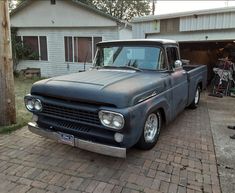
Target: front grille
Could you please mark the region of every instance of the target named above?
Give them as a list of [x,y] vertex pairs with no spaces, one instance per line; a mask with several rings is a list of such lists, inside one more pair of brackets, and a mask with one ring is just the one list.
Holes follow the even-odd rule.
[[85,110],[75,109],[67,107],[51,104],[49,104],[43,103],[43,109],[42,113],[45,115],[51,115],[57,117],[59,117],[65,119],[73,120],[77,122],[80,122],[93,124],[100,125],[100,121],[98,115],[98,113]]
[[37,123],[43,127],[48,127],[48,126],[52,129],[57,129],[55,130],[62,129],[67,129],[81,132],[86,133],[87,133],[91,130],[91,126],[86,126],[81,124],[68,121],[66,121],[55,119],[49,118],[45,118]]
[[102,130],[90,125],[87,125],[67,120],[62,120],[58,118],[54,118],[42,116],[38,121],[37,123],[40,128],[42,128],[57,132],[61,132],[73,135],[77,138],[92,141],[99,143],[110,145],[114,145],[118,146],[119,144],[114,141],[114,131],[103,129]]

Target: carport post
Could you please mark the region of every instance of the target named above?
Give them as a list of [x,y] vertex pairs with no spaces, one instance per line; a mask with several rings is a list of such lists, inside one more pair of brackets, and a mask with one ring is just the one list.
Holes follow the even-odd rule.
[[8,0],[0,0],[0,126],[4,126],[12,124],[16,122],[15,100],[14,89],[13,64],[12,60],[11,43],[10,26],[9,15],[8,4]]

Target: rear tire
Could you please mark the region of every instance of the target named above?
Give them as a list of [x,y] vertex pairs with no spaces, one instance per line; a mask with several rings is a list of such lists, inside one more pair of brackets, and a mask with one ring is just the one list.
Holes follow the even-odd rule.
[[198,85],[195,92],[194,99],[190,105],[188,106],[192,109],[196,109],[197,108],[200,101],[200,94],[201,90],[199,85]]
[[158,138],[159,138],[160,132],[162,125],[162,117],[160,111],[155,112],[157,113],[149,113],[145,121],[145,122],[142,134],[137,144],[137,147],[144,150],[148,150],[154,147],[157,142]]

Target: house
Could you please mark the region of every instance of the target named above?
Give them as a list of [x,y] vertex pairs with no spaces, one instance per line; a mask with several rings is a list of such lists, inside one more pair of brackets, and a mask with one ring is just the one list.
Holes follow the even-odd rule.
[[223,7],[225,8],[220,8],[204,10],[184,12],[150,16],[134,18],[132,22],[133,38],[157,38],[172,39],[178,41],[180,46],[182,58],[189,59],[192,64],[203,64],[208,65],[208,76],[210,80],[213,74],[213,68],[218,61],[218,59],[227,56],[229,56],[235,63],[235,7]]
[[17,38],[21,40],[23,45],[24,45],[33,52],[21,59],[17,66],[17,70],[20,70],[28,68],[39,68],[41,72],[41,77],[49,77],[76,72],[86,69],[89,69],[96,52],[96,43],[103,40],[126,39],[132,37],[131,26],[128,24],[87,5],[75,0],[45,0],[41,1],[27,0],[10,13],[11,26],[17,29]]

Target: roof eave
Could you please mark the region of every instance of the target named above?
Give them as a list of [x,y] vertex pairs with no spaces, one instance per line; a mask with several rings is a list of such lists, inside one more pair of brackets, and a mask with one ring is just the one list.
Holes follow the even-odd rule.
[[143,22],[152,21],[166,19],[178,18],[191,16],[198,15],[206,15],[210,14],[219,13],[234,12],[235,10],[235,6],[229,6],[231,7],[209,9],[203,10],[198,10],[183,12],[173,13],[157,15],[145,16],[141,17],[137,17],[133,18],[132,23],[136,23]]

